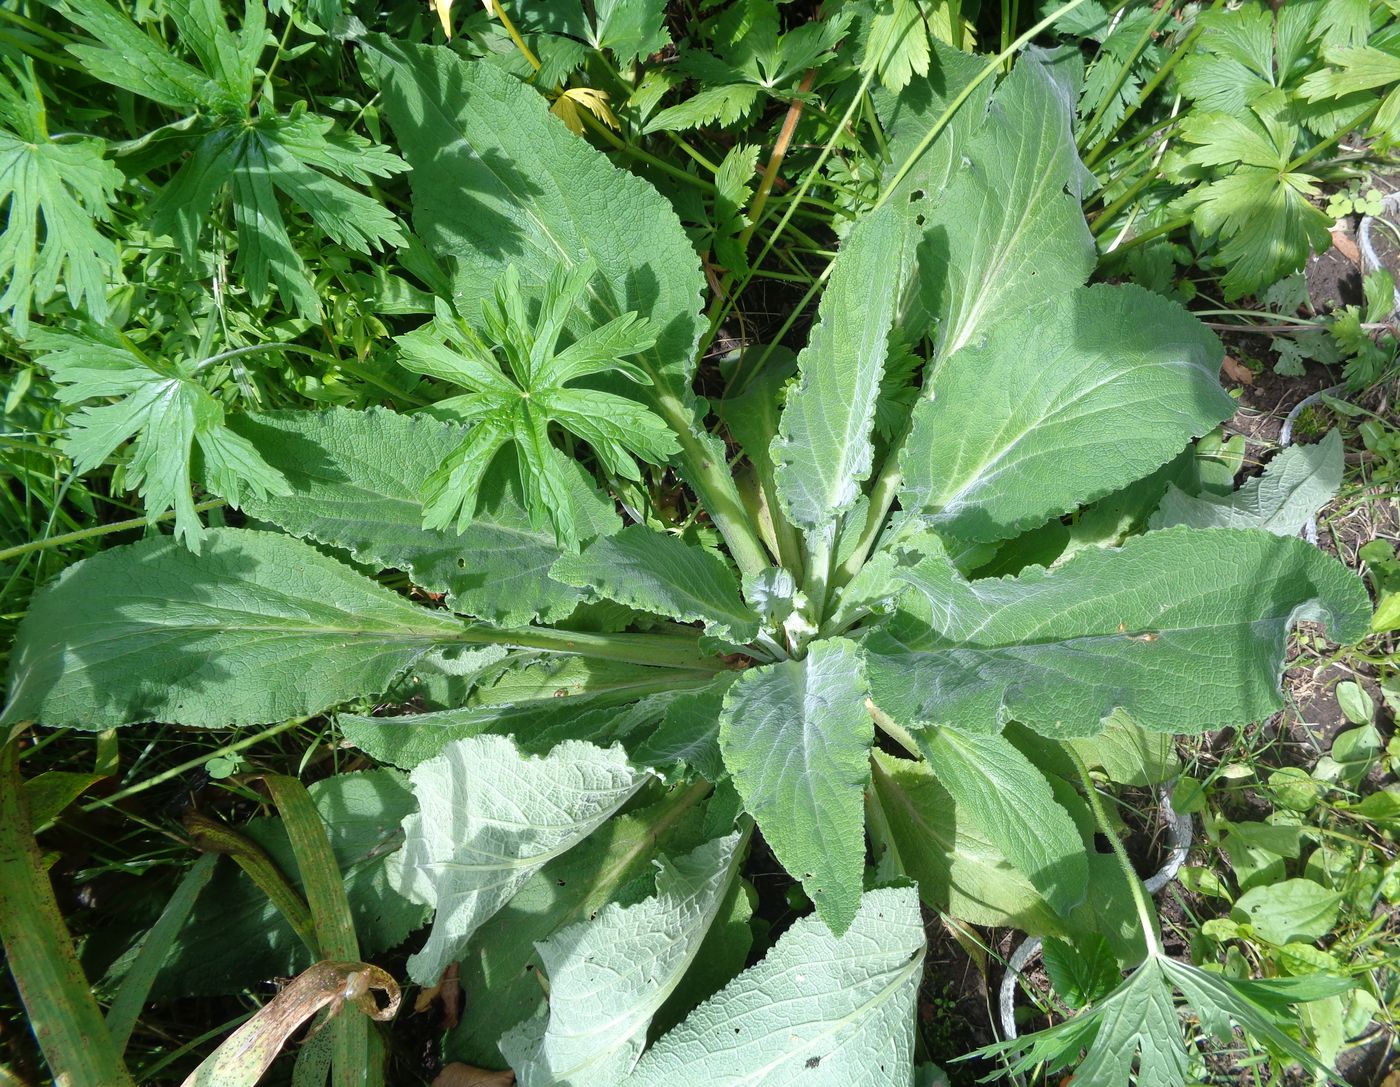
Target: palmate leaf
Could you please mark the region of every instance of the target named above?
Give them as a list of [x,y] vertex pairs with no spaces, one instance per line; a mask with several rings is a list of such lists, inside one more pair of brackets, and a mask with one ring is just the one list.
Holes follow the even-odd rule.
[[342,700],[380,694],[395,676],[435,643],[452,641],[462,630],[460,621],[419,607],[301,542],[276,533],[226,528],[209,530],[202,556],[196,556],[168,536],[105,551],[70,567],[35,597],[19,632],[12,658],[4,724],[32,720],[46,725],[98,729],[151,720],[210,727],[272,722],[322,711]]
[[908,85],[915,74],[927,76],[930,65],[930,38],[920,6],[915,0],[881,0],[871,21],[861,65],[862,71],[875,70],[887,91],[898,92]]
[[630,312],[584,332],[564,347],[558,342],[596,271],[590,260],[578,265],[558,264],[545,283],[536,318],[529,318],[517,268],[510,265],[497,285],[494,300],[483,305],[481,321],[486,338],[440,303],[432,323],[398,339],[403,367],[466,388],[468,393],[435,403],[433,414],[468,422],[473,428],[422,485],[424,528],[445,529],[455,522],[460,533],[471,525],[480,495],[503,448],[514,449],[520,489],[536,528],[550,522],[561,545],[576,550],[580,536],[567,483],[572,461],[553,445],[550,430],[557,427],[586,441],[610,473],[635,482],[641,478],[633,457],[657,464],[678,450],[674,436],[660,418],[636,401],[596,389],[572,387],[572,382],[604,373],[616,373],[644,386],[652,377],[629,359],[653,347],[657,337],[650,322]]
[[657,342],[634,360],[652,381],[635,394],[664,420],[680,444],[680,470],[731,544],[742,567],[756,566],[758,545],[748,532],[738,491],[729,475],[712,471],[727,460],[722,443],[699,426],[693,388],[695,353],[704,324],[700,305],[705,282],[697,256],[670,204],[645,181],[618,168],[550,115],[540,94],[489,64],[470,64],[447,49],[410,46],[372,35],[369,60],[378,77],[390,120],[413,169],[414,219],[425,244],[454,260],[453,297],[458,313],[476,314],[507,266],[517,266],[524,291],[535,296],[554,267],[592,262],[599,269],[572,320],[589,324],[571,329],[577,335],[631,312],[656,318]]
[[1154,953],[1121,985],[1090,1008],[1046,1030],[979,1049],[974,1056],[1009,1058],[1011,1070],[1021,1074],[1043,1064],[1051,1073],[1073,1066],[1075,1079],[1101,1087],[1183,1087],[1187,1081],[1188,1059],[1183,1041],[1174,991],[1179,993],[1209,1031],[1222,1041],[1230,1040],[1233,1025],[1320,1075],[1326,1071],[1313,1053],[1284,1030],[1296,1019],[1288,1010],[1290,1004],[1320,999],[1351,989],[1351,980],[1318,976],[1282,979],[1272,982],[1237,981]]
[[198,382],[198,361],[182,358],[168,360],[149,357],[117,331],[89,324],[80,332],[40,329],[28,341],[59,387],[58,398],[65,405],[84,404],[89,400],[117,398],[117,402],[83,407],[71,417],[71,429],[62,444],[80,474],[98,467],[125,442],[132,441],[131,457],[125,468],[125,483],[143,497],[149,522],[174,509],[176,535],[197,552],[206,532],[196,512],[191,488],[191,462],[197,445],[210,487],[237,509],[247,491],[254,499],[290,492],[286,477],[263,460],[251,442],[226,427],[224,405]]
[[838,933],[846,931],[859,907],[864,857],[862,796],[869,779],[869,753],[874,726],[868,710],[865,671],[856,645],[847,639],[813,642],[804,658],[748,670],[727,690],[720,719],[719,741],[724,761],[746,806],[784,867],[800,880],[824,922]]
[[946,557],[929,548],[896,575],[912,586],[891,621],[864,636],[873,701],[895,721],[906,726],[952,722],[968,732],[994,733],[1012,719],[1053,738],[1093,735],[1116,708],[1126,710],[1143,727],[1175,733],[1242,724],[1266,717],[1282,705],[1278,684],[1287,630],[1298,618],[1324,622],[1332,639],[1345,643],[1365,634],[1370,604],[1361,583],[1336,561],[1305,542],[1256,531],[1174,529],[1129,539],[1121,548],[1083,551],[1052,572],[1033,566],[1016,577],[967,582]]
[[107,289],[122,279],[116,247],[95,225],[110,219],[109,205],[122,181],[121,171],[105,159],[102,141],[90,138],[50,140],[44,106],[30,70],[18,71],[16,84],[0,75],[0,211],[6,220],[0,234],[0,281],[5,283],[0,309],[8,312],[15,335],[23,341],[29,334],[29,317],[36,304],[43,306],[61,286],[70,307],[99,322],[107,319]]
[[447,966],[458,958],[476,930],[510,899],[540,867],[587,837],[650,779],[649,773],[631,768],[621,747],[606,749],[573,740],[559,745],[543,758],[521,756],[509,738],[482,735],[457,741],[414,769],[410,777],[420,810],[405,820],[405,844],[390,867],[390,882],[408,898],[435,907],[433,926],[424,947],[408,959],[409,976],[420,984],[435,984]]
[[97,78],[196,117],[176,143],[190,155],[148,208],[153,231],[172,233],[188,261],[198,264],[218,200],[228,197],[239,241],[235,265],[256,304],[264,302],[270,285],[307,320],[319,320],[322,307],[309,271],[292,243],[281,206],[284,197],[339,245],[366,254],[375,245],[405,243],[406,237],[389,209],[337,178],[363,183],[404,170],[404,163],[385,148],[335,128],[331,120],[307,114],[301,105],[284,115],[253,108],[258,60],[267,42],[263,0],[247,1],[239,31],[231,31],[217,0],[179,0],[168,9],[183,44],[195,54],[199,67],[182,60],[104,0],[71,0],[64,11],[98,42],[68,47]]
[[608,905],[591,919],[561,930],[536,946],[549,984],[549,1015],[525,1021],[502,1038],[500,1046],[522,1087],[611,1087],[632,1070],[642,1052],[651,1020],[682,980],[719,913],[738,868],[746,835],[737,832],[706,843],[684,856],[657,860],[656,894],[632,906]]
[[1201,232],[1221,237],[1220,261],[1229,269],[1221,281],[1228,299],[1252,293],[1301,267],[1311,251],[1329,247],[1331,219],[1309,200],[1318,193],[1316,176],[1289,168],[1301,132],[1291,120],[1261,106],[1233,114],[1194,110],[1182,124],[1181,137],[1194,146],[1185,156],[1187,162],[1204,167],[1225,169],[1223,175],[1198,186],[1191,196],[1194,221]]
[[691,1013],[683,1023],[654,1043],[622,1087],[661,1087],[691,1080],[726,1087],[760,1083],[768,1087],[903,1087],[909,1083],[914,1039],[914,1010],[924,960],[925,938],[916,892],[911,888],[866,891],[844,935],[835,937],[817,917],[800,918],[759,962]]

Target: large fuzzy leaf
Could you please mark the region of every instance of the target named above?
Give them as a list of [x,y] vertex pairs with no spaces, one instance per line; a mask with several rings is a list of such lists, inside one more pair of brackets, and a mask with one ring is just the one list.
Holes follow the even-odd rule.
[[196,557],[172,538],[157,538],[107,551],[74,565],[35,597],[19,633],[12,661],[6,722],[30,720],[95,730],[149,719],[209,727],[269,722],[321,711],[343,700],[382,693],[394,676],[436,642],[452,641],[462,630],[459,620],[418,607],[306,544],[280,534],[228,528],[209,531],[203,554]]
[[1325,622],[1331,639],[1345,643],[1366,633],[1370,604],[1361,582],[1331,557],[1302,542],[1256,531],[1176,529],[1131,538],[1122,548],[1083,551],[1053,572],[1032,566],[1018,577],[967,582],[937,549],[926,549],[916,565],[899,568],[898,575],[913,588],[890,623],[865,638],[873,699],[901,725],[954,722],[963,730],[990,733],[1015,719],[1048,736],[1092,736],[1115,709],[1124,709],[1146,728],[1176,732],[1243,724],[1265,718],[1282,704],[1278,686],[1287,632],[1298,618]]
[[673,790],[655,802],[609,819],[583,842],[551,860],[532,875],[503,908],[479,928],[460,964],[463,990],[479,995],[473,1013],[445,1038],[446,1057],[492,1068],[505,1063],[497,1044],[505,1033],[543,1010],[546,994],[538,976],[542,963],[538,948],[564,929],[587,922],[610,904],[633,905],[654,892],[657,854],[680,856],[698,847],[723,827],[709,828],[704,785]]
[[938,531],[974,543],[1008,538],[1123,487],[1153,471],[1235,411],[1233,402],[1217,381],[1222,349],[1216,337],[1178,305],[1136,287],[1095,286],[1066,293],[997,325],[946,361],[934,378],[932,397],[919,402],[903,460],[903,508],[925,513]]
[[885,844],[896,851],[899,869],[918,881],[922,897],[933,907],[971,924],[1015,927],[1031,933],[1060,933],[1063,924],[1025,874],[1009,864],[985,827],[965,817],[926,761],[899,760],[877,750],[874,756],[872,790],[884,827]]
[[1296,535],[1313,515],[1337,493],[1342,481],[1344,462],[1340,432],[1333,430],[1317,444],[1288,447],[1270,462],[1260,476],[1250,480],[1233,493],[1223,496],[1206,495],[1192,496],[1172,485],[1150,521],[1150,527],[1155,529],[1183,523],[1192,527],[1258,528],[1284,536]]
[[686,622],[703,621],[709,634],[745,643],[758,633],[759,618],[741,599],[738,581],[721,555],[642,525],[633,525],[610,537],[597,540],[578,555],[563,555],[551,569],[551,576],[563,583],[589,590],[596,595],[642,610]]
[[1073,106],[1045,67],[1033,57],[1023,56],[993,96],[983,125],[966,143],[966,165],[950,169],[946,189],[927,193],[935,202],[929,210],[918,255],[922,306],[937,323],[937,359],[948,357],[1006,319],[1083,283],[1095,264],[1094,247],[1078,200],[1083,172],[1070,128]]
[[1018,871],[1028,876],[1032,884],[1053,908],[1063,915],[1083,899],[1089,876],[1082,839],[1068,813],[1058,804],[1046,776],[1003,736],[970,734],[946,726],[921,729],[915,735],[920,750],[961,814],[985,832],[992,843]]
[[850,510],[860,495],[860,485],[870,474],[873,456],[871,435],[889,341],[912,266],[915,229],[909,214],[892,202],[859,223],[847,237],[822,296],[817,323],[799,359],[800,381],[789,396],[772,449],[778,498],[790,521],[831,547],[841,515]]
[[608,905],[593,918],[560,931],[537,946],[549,984],[549,1015],[526,1021],[503,1038],[500,1044],[522,1087],[610,1087],[632,1070],[644,1047],[648,1026],[695,958],[737,872],[742,835],[738,832],[705,844],[675,860],[660,859],[655,895],[631,906]]
[[747,808],[757,821],[769,845],[788,871],[801,879],[822,918],[837,932],[846,930],[860,902],[864,856],[862,796],[869,777],[868,751],[873,740],[873,724],[866,705],[866,678],[858,649],[847,639],[814,642],[805,657],[747,671],[728,689],[722,710],[719,738],[723,759]]
[[[911,81],[894,96],[882,88],[872,91],[878,112],[889,133],[889,178],[903,167],[950,104],[980,73],[985,60],[933,40],[933,61],[927,78]],[[939,198],[961,164],[967,142],[985,120],[987,104],[995,83],[990,78],[980,84],[946,122],[932,143],[925,149],[896,188],[894,200]]]
[[415,768],[410,777],[420,811],[404,821],[405,843],[390,870],[391,883],[408,898],[434,907],[436,912],[427,943],[407,961],[410,978],[421,984],[435,984],[444,969],[459,957],[476,930],[511,898],[541,866],[587,837],[649,779],[648,773],[634,771],[620,747],[605,749],[573,740],[559,745],[545,757],[523,757],[508,738],[481,735],[452,743],[439,755]]
[[658,1087],[690,1082],[726,1087],[760,1083],[767,1087],[906,1087],[910,1082],[916,1000],[926,945],[917,895],[911,888],[873,890],[863,895],[848,930],[838,938],[813,915],[796,921],[761,961],[695,1010],[681,1025],[654,1043],[624,1087]]
[[[290,496],[250,497],[243,505],[249,513],[299,535],[346,550],[366,565],[404,570],[425,590],[445,593],[452,609],[505,624],[563,618],[577,606],[581,593],[549,577],[549,568],[560,553],[552,529],[534,527],[513,486],[514,472],[501,472],[489,478],[474,521],[463,533],[423,528],[422,483],[460,443],[461,429],[425,417],[411,418],[378,409],[364,412],[335,408],[325,411],[272,413],[234,419],[231,429],[252,441],[266,461],[285,476],[294,491]],[[581,468],[573,465],[567,475],[578,532],[584,540],[616,531],[622,525],[610,503],[597,494]]]

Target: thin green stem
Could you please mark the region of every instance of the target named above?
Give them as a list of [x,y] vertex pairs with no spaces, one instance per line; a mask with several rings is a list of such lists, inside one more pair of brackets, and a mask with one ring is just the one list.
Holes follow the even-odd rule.
[[1132,66],[1165,20],[1171,15],[1173,8],[1171,4],[1164,3],[1146,25],[1128,57],[1124,58],[1117,74],[1110,88],[1104,93],[1098,106],[1084,127],[1085,131],[1092,132],[1101,119],[1105,111],[1111,104],[1131,72]]
[[[1113,142],[1117,135],[1142,106],[1148,102],[1157,89],[1168,77],[1177,65],[1190,51],[1202,31],[1199,20],[1164,64],[1142,88],[1135,103],[1126,110],[1124,115],[1110,131],[1102,136],[1084,157],[1085,166],[1090,169],[1110,147],[1116,146]],[[1223,0],[1217,0],[1213,7],[1219,7]]]
[[[875,70],[873,66],[866,73],[842,116],[825,142],[815,162],[805,174],[778,224],[768,236],[763,247],[745,275],[733,291],[716,298],[716,304],[711,310],[708,330],[701,338],[701,354],[708,347],[724,318],[752,279],[754,272],[767,256],[785,229],[830,155],[841,132],[845,130],[874,78]],[[1084,0],[1072,0],[1076,5]]]
[[1062,749],[1074,764],[1081,780],[1089,804],[1099,829],[1108,839],[1130,888],[1143,932],[1149,958],[1161,956],[1163,950],[1157,936],[1155,912],[1142,881],[1132,864],[1121,841],[1109,821],[1096,788],[1090,776],[1088,768],[1079,754],[1070,744],[1061,744]]
[[110,806],[130,797],[144,792],[168,781],[176,779],[201,767],[213,758],[239,752],[264,740],[303,724],[311,718],[301,717],[282,722],[259,731],[253,735],[212,750],[207,750],[194,758],[111,795],[86,804],[79,810],[86,812]]
[[[0,563],[34,552],[60,546],[108,534],[140,528],[146,525],[173,519],[176,515],[173,509],[153,518],[139,517],[29,541],[23,544],[0,550]],[[227,505],[223,498],[198,503],[194,508],[194,512],[199,513]]]
[[1356,130],[1371,119],[1379,112],[1384,100],[1378,99],[1359,113],[1352,121],[1340,127],[1330,136],[1312,148],[1291,160],[1286,168],[1285,173],[1293,173],[1317,157],[1325,150],[1333,146],[1350,132]]

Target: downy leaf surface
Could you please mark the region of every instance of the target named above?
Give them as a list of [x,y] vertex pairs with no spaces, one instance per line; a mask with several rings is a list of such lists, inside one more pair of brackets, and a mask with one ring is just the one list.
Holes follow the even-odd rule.
[[1282,704],[1278,686],[1287,630],[1296,619],[1325,622],[1330,638],[1344,643],[1363,636],[1369,616],[1369,601],[1360,582],[1330,557],[1304,542],[1259,532],[1176,528],[1129,539],[1121,548],[1083,551],[1052,572],[1034,566],[1016,577],[967,582],[946,556],[933,551],[896,573],[913,588],[889,623],[864,637],[873,699],[884,712],[903,725],[952,723],[969,732],[992,733],[1014,719],[1043,734],[1063,738],[1095,734],[1112,711],[1123,708],[1144,727],[1180,733],[1264,719]]
[[866,706],[867,684],[860,653],[849,639],[813,642],[804,658],[747,670],[730,686],[723,704],[719,735],[722,756],[748,811],[758,823],[767,842],[787,870],[800,880],[822,919],[836,932],[844,932],[859,908],[864,862],[863,792],[869,780],[869,753],[875,727]]
[[1084,898],[1089,879],[1083,841],[1065,809],[1058,804],[1046,776],[1003,735],[978,735],[945,726],[919,729],[914,737],[930,768],[948,792],[959,814],[981,829],[1016,870],[1024,874],[1054,910],[1063,915]]
[[966,142],[967,165],[951,169],[943,192],[926,191],[933,198],[918,253],[922,310],[937,323],[935,361],[944,359],[1014,315],[1083,283],[1095,265],[1094,248],[1079,201],[1083,173],[1070,129],[1072,106],[1045,67],[1025,54],[994,94],[980,129]]
[[1148,525],[1152,530],[1182,524],[1197,528],[1259,529],[1283,536],[1295,536],[1315,513],[1336,495],[1342,483],[1344,464],[1340,433],[1334,429],[1317,444],[1288,446],[1269,462],[1261,475],[1249,480],[1231,495],[1190,495],[1172,484]]
[[789,394],[772,450],[778,498],[789,519],[808,534],[810,551],[833,545],[840,517],[853,507],[871,470],[873,457],[871,434],[890,338],[912,268],[915,228],[908,213],[892,202],[859,222],[845,239],[820,302],[818,318],[806,348],[798,355],[799,383]]
[[[245,500],[245,510],[294,534],[349,551],[356,560],[375,567],[403,569],[421,589],[444,593],[452,610],[507,625],[538,619],[551,622],[570,614],[582,598],[581,592],[550,577],[549,569],[560,553],[551,527],[534,528],[509,471],[487,482],[473,523],[462,533],[424,528],[420,494],[423,483],[460,441],[461,428],[424,417],[411,418],[384,410],[356,411],[334,408],[316,412],[275,412],[234,419],[231,429],[253,442],[262,456],[289,481],[293,494]],[[616,531],[622,525],[611,504],[596,492],[582,467],[572,463],[566,473],[577,529],[584,540]]]
[[659,1087],[693,1080],[720,1087],[759,1084],[769,1087],[908,1087],[912,1059],[915,1006],[926,946],[918,898],[913,888],[888,888],[865,892],[845,934],[836,937],[817,916],[802,917],[780,938],[765,958],[691,1013],[683,1023],[654,1043],[624,1087]]
[[671,790],[653,802],[609,819],[577,846],[557,856],[537,870],[505,906],[479,928],[460,964],[463,991],[480,994],[473,1013],[445,1038],[446,1057],[492,1068],[506,1064],[497,1044],[505,1033],[544,1012],[546,995],[539,976],[542,963],[538,947],[563,930],[583,925],[611,903],[620,907],[638,904],[655,893],[657,855],[681,856],[703,845],[709,837],[725,829],[712,815],[715,802],[705,800],[706,788],[702,785]]
[[495,913],[546,863],[584,839],[650,779],[649,773],[633,770],[620,746],[606,749],[573,740],[559,745],[543,758],[522,756],[509,738],[481,736],[456,741],[412,771],[411,780],[420,811],[404,821],[405,843],[390,870],[391,883],[406,897],[436,908],[427,943],[408,960],[408,975],[419,984],[434,985],[447,966],[459,959],[476,930]]
[[380,694],[395,676],[435,643],[451,641],[461,632],[461,621],[416,606],[299,540],[273,533],[223,528],[209,531],[203,553],[196,557],[172,537],[155,538],[105,551],[70,567],[34,597],[12,655],[8,704],[1,719],[98,730],[143,720],[209,727],[265,723],[318,712],[347,699]]
[[921,896],[929,905],[970,923],[981,925],[1011,925],[1030,933],[1060,933],[1064,924],[1032,884],[1027,875],[1011,865],[985,828],[961,815],[953,799],[927,762],[896,758],[878,750],[873,754],[872,791],[887,830],[888,844],[897,851],[899,868],[919,882]]
[[919,401],[902,463],[905,481],[901,507],[922,512],[939,533],[971,543],[1009,538],[1125,486],[1156,469],[1232,413],[1236,406],[1217,380],[1223,350],[1215,336],[1179,305],[1136,287],[1101,285],[1067,292],[989,328],[978,341],[953,354],[935,374],[931,396]]
[[656,894],[633,906],[608,905],[592,919],[566,928],[537,945],[549,986],[548,1015],[528,1020],[503,1037],[500,1044],[522,1087],[612,1087],[633,1069],[644,1048],[648,1026],[695,958],[735,876],[744,836],[737,832],[704,844],[685,856],[657,861]]
[[685,622],[702,621],[709,634],[741,643],[752,639],[759,630],[759,617],[742,601],[739,583],[722,555],[643,525],[632,525],[609,537],[597,539],[579,555],[562,555],[550,570],[551,578],[630,607]]

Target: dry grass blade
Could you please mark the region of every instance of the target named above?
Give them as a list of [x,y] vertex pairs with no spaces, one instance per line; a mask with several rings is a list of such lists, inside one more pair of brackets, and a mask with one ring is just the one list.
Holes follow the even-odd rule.
[[[360,957],[358,941],[341,871],[329,843],[324,823],[306,788],[295,778],[283,775],[267,775],[263,778],[280,813],[295,855],[321,955],[339,961],[356,961]],[[371,1058],[368,1024],[362,1017],[341,1017],[332,1024],[332,1083],[341,1087],[355,1087],[364,1083],[372,1087],[382,1081],[382,1067]]]
[[[343,1005],[350,1002],[371,1019],[385,1021],[395,1016],[401,995],[394,979],[383,969],[365,963],[323,961],[313,965],[294,979],[263,1008],[233,1033],[183,1082],[182,1087],[250,1087],[258,1081],[295,1031],[323,1008],[329,1007],[332,1015],[342,1014]],[[386,993],[387,1004],[381,1009],[372,993],[376,990]]]

